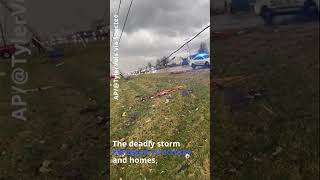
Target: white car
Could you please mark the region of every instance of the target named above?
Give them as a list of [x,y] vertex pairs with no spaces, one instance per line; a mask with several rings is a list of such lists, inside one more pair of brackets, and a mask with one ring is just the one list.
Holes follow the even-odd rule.
[[196,69],[197,66],[208,67],[210,67],[210,58],[208,54],[202,53],[204,54],[198,54],[189,61],[190,66],[194,69]]
[[319,0],[256,0],[255,7],[254,5],[255,13],[263,18],[267,24],[271,24],[272,23],[275,16],[302,13],[310,17],[318,17],[319,15]]

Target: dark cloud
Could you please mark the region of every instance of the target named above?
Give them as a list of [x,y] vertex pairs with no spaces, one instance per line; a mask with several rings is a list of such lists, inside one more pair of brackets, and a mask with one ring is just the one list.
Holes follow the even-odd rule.
[[[137,0],[133,2],[132,8],[130,14],[130,21],[127,22],[126,32],[129,33],[135,32],[136,30],[141,28],[146,29],[151,29],[154,31],[171,36],[175,36],[180,35],[182,31],[187,32],[192,32],[192,28],[200,26],[204,24],[209,23],[210,14],[209,5],[209,0],[200,0],[196,1],[192,0],[178,0],[174,1],[170,0]],[[122,1],[122,5],[120,13],[120,17],[124,17],[119,20],[124,22],[125,17],[130,1]],[[116,13],[118,6],[119,0],[112,0],[111,12]]]

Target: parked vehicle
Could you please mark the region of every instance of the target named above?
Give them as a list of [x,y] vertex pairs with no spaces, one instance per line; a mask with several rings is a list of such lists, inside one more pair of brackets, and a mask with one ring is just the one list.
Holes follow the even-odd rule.
[[0,53],[1,57],[2,57],[6,59],[11,58],[11,57],[16,51],[15,45],[13,44],[6,44],[4,45],[0,45]]
[[306,15],[311,18],[318,17],[319,17],[319,0],[256,0],[255,7],[254,6],[255,12],[256,14],[262,17],[267,24],[272,24],[275,16],[293,14],[302,14]]
[[181,64],[182,66],[189,65],[189,63],[188,58],[183,58]]
[[191,69],[196,69],[197,66],[208,67],[210,67],[210,58],[208,54],[206,53],[199,53],[197,54],[192,57],[191,57],[189,62],[191,67],[193,68]]
[[14,44],[7,44],[6,41],[5,36],[2,25],[0,22],[0,56],[6,59],[9,58],[15,53],[16,49]]

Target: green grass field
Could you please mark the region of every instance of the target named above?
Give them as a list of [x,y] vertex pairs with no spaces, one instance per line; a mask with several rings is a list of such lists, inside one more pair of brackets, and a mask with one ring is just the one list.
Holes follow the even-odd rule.
[[[40,91],[30,92],[23,96],[27,101],[27,112],[28,120],[25,122],[11,118],[11,96],[10,87],[12,83],[10,76],[0,77],[0,154],[0,180],[32,179],[36,180],[51,179],[105,179],[106,157],[105,147],[106,137],[106,133],[103,126],[97,120],[96,115],[102,115],[105,109],[106,95],[106,83],[105,83],[107,64],[105,60],[107,54],[106,43],[90,44],[87,48],[76,47],[72,49],[67,48],[65,58],[58,60],[51,60],[45,57],[32,56],[24,67],[29,73],[29,80],[27,84],[24,88],[27,89],[39,88],[49,86],[55,86],[51,89]],[[0,71],[11,72],[9,63],[1,60]],[[87,106],[95,110],[94,111],[80,114],[81,110],[86,109]],[[49,162],[49,164],[40,171],[43,163]],[[56,68],[57,64],[63,62],[66,64]]]
[[[212,115],[214,120],[214,174],[216,180],[234,179],[253,180],[277,180],[283,179],[298,180],[306,179],[310,180],[319,178],[319,41],[319,25],[315,23],[289,25],[270,28],[262,27],[250,33],[225,39],[215,40],[213,44],[216,68],[214,72],[215,87],[213,91],[215,98],[215,110]],[[252,98],[248,101],[248,92],[252,90],[264,89],[263,95],[258,98]]]
[[[183,149],[192,151],[191,157],[187,159],[183,156],[157,156],[157,164],[111,164],[111,179],[150,179],[209,179],[210,173],[209,142],[210,144],[210,112],[209,108],[210,96],[210,83],[209,71],[199,71],[181,74],[154,74],[142,75],[126,80],[122,80],[120,83],[119,101],[111,100],[111,141],[123,139],[127,142],[132,141],[143,141],[152,139],[154,141],[172,141],[181,143],[181,148],[156,148],[159,149]],[[182,91],[171,92],[171,95],[167,95],[150,99],[146,98],[151,96],[161,90],[173,88],[178,86],[182,86],[184,90],[190,92],[183,95]]]

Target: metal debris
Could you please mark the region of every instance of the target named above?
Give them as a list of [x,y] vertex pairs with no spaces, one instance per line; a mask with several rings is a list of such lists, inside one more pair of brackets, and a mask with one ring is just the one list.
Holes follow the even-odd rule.
[[63,61],[62,63],[56,64],[56,67],[59,67],[65,64]]
[[47,173],[52,171],[53,170],[49,168],[49,166],[51,162],[49,160],[45,160],[42,162],[42,166],[39,168],[39,172],[43,173]]
[[45,86],[47,87],[43,87],[31,89],[24,90],[28,93],[29,92],[33,92],[42,91],[54,88],[54,86]]
[[277,147],[275,152],[272,153],[273,156],[275,156],[279,154],[283,151],[283,149],[280,145],[279,147]]
[[170,94],[179,90],[182,90],[183,88],[183,86],[177,86],[169,89],[165,89],[160,91],[156,93],[153,97],[159,97]]
[[182,165],[177,171],[177,173],[179,173],[184,171],[190,167],[190,165],[188,164],[184,164],[186,165]]

